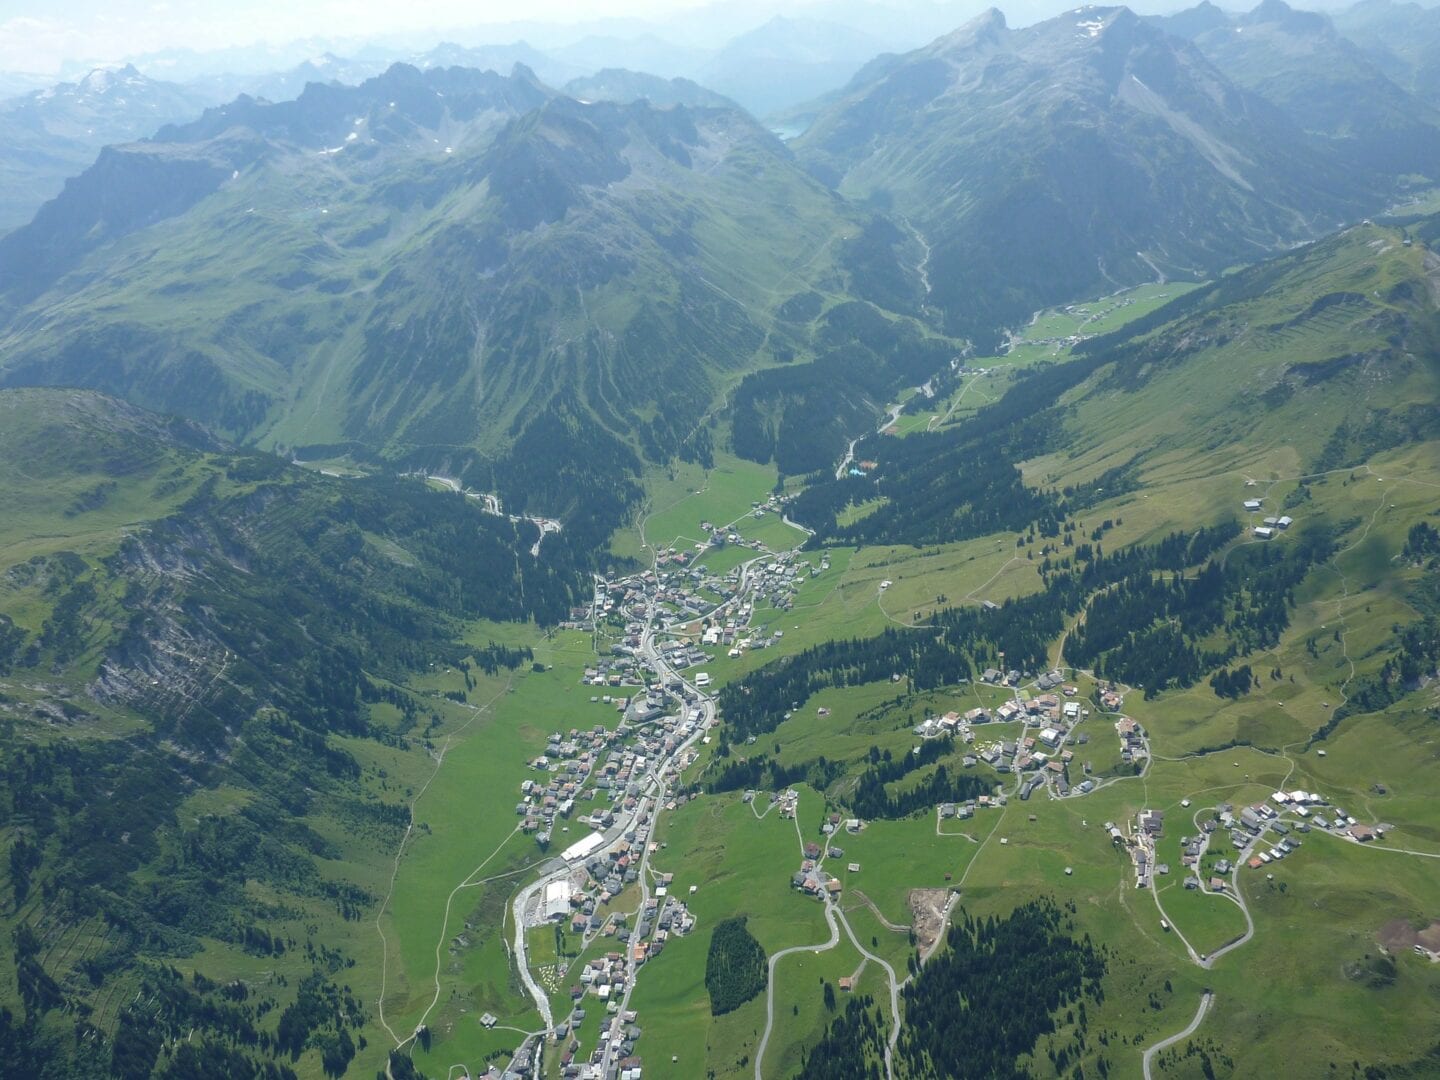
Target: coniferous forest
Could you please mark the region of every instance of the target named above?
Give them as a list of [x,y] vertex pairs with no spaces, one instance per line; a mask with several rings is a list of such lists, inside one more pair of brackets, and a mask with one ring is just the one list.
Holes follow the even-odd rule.
[[[939,1076],[968,1080],[1025,1080],[1035,1075],[1018,1060],[1037,1051],[1037,1043],[1046,1036],[1061,1036],[1048,1052],[1054,1070],[1040,1075],[1065,1075],[1090,1044],[1086,1005],[1104,1001],[1102,982],[1108,966],[1103,952],[1084,934],[1077,939],[1071,911],[1046,898],[1022,904],[1005,917],[976,919],[962,909],[947,932],[946,947],[933,956],[901,990],[905,1017],[895,1051],[895,1073],[910,1080]],[[833,1077],[873,1080],[884,1075],[883,1054],[888,1027],[867,995],[848,1000],[844,1011],[831,1022],[824,1038],[807,1052],[800,1076],[806,1080],[829,1080]]]
[[764,990],[767,983],[767,959],[764,949],[748,930],[745,917],[739,916],[723,920],[714,927],[706,962],[705,982],[710,998],[712,1015],[718,1016],[732,1011]]

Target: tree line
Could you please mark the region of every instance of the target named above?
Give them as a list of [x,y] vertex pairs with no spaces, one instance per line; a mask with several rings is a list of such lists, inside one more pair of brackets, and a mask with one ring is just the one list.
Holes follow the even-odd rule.
[[1239,526],[1233,521],[1184,533],[1173,533],[1152,545],[1133,545],[1111,554],[1085,543],[1072,558],[1043,571],[1044,590],[1030,596],[1008,599],[993,611],[974,606],[942,608],[933,615],[930,628],[889,628],[875,637],[830,641],[774,662],[722,688],[718,700],[726,723],[725,738],[740,739],[773,731],[788,712],[825,687],[903,680],[910,691],[926,690],[967,680],[979,669],[1003,662],[1007,668],[1042,670],[1048,663],[1050,644],[1064,631],[1067,617],[1079,612],[1091,595],[1135,575],[1178,571],[1206,559],[1237,534]]
[[[39,634],[0,624],[0,661],[93,690],[55,701],[55,709],[92,726],[114,711],[140,721],[113,739],[23,739],[13,718],[0,727],[0,816],[8,825],[7,885],[22,944],[37,939],[29,921],[41,911],[47,931],[101,918],[106,943],[70,971],[47,968],[45,948],[17,948],[13,961],[24,1018],[0,1025],[9,1062],[41,1057],[51,1064],[28,1075],[105,1075],[115,1063],[127,1071],[148,1052],[148,1029],[121,1026],[80,1043],[63,1035],[99,992],[173,958],[196,955],[211,938],[264,957],[301,951],[326,974],[267,1022],[236,1027],[226,1011],[176,1002],[196,1031],[194,1043],[164,1051],[153,1071],[166,1076],[286,1076],[275,1059],[314,1049],[325,1069],[339,1075],[357,1050],[348,1020],[363,1015],[328,978],[351,961],[287,930],[302,915],[357,919],[375,903],[366,888],[319,873],[319,861],[346,855],[310,824],[319,815],[344,823],[345,844],[391,851],[408,819],[403,803],[366,797],[359,784],[361,765],[344,740],[358,738],[408,746],[415,720],[439,721],[438,704],[405,685],[434,662],[500,671],[532,660],[529,650],[495,645],[475,649],[462,639],[468,619],[554,619],[588,591],[587,564],[551,535],[537,560],[528,555],[534,527],[483,514],[463,498],[432,494],[411,480],[325,481],[284,470],[257,473],[245,458],[236,464],[245,486],[205,484],[177,515],[132,534],[99,565],[60,552],[25,568],[50,609]],[[231,813],[198,816],[179,812],[190,794],[223,786],[246,794]],[[372,705],[393,704],[402,719],[377,723]],[[161,979],[151,996],[179,993]]]
[[[1061,1035],[1059,1047],[1052,1044],[1047,1052],[1056,1073],[1066,1075],[1097,1048],[1090,1043],[1087,1004],[1103,1002],[1108,960],[1086,935],[1076,937],[1072,905],[1062,909],[1049,897],[1022,904],[1007,916],[977,919],[963,909],[947,931],[946,946],[921,968],[912,963],[912,977],[903,989],[904,1017],[894,1055],[896,1075],[909,1078],[948,1076],[961,1080],[1028,1080],[1035,1075],[1020,1060],[1027,1055],[1039,1055],[1042,1037]],[[885,1074],[883,1063],[888,1029],[872,997],[851,998],[817,1044],[803,1053],[800,1080],[876,1080]],[[1100,1076],[1109,1075],[1109,1064],[1101,1052],[1095,1059]]]
[[[1095,669],[1096,675],[1144,688],[1147,699],[1171,687],[1187,687],[1239,655],[1274,646],[1289,623],[1295,589],[1314,566],[1327,562],[1335,550],[1334,532],[1326,523],[1316,521],[1285,544],[1254,544],[1233,549],[1225,560],[1212,559],[1189,578],[1178,570],[1163,574],[1143,567],[1096,595],[1087,603],[1083,619],[1067,635],[1064,654],[1070,663]],[[1218,693],[1234,691],[1233,675],[1213,683]]]

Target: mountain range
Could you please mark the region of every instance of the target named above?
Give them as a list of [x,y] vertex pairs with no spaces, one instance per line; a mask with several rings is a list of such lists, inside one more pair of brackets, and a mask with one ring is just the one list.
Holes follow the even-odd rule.
[[[29,225],[0,240],[0,291],[5,298],[4,383],[92,385],[156,408],[195,416],[231,437],[288,447],[345,446],[402,463],[466,471],[519,506],[529,497],[555,513],[573,509],[587,480],[612,489],[652,461],[680,452],[729,386],[755,368],[812,359],[834,349],[832,323],[877,296],[900,334],[918,308],[919,283],[898,268],[896,245],[862,245],[868,218],[807,175],[780,142],[736,108],[660,109],[646,103],[585,105],[543,87],[525,68],[511,75],[398,66],[355,89],[311,85],[297,101],[272,105],[244,98],[144,143],[110,149]],[[800,293],[815,300],[802,320],[784,306]],[[884,373],[887,362],[877,354],[866,370]]]
[[607,68],[590,75],[569,80],[563,88],[565,94],[583,102],[602,101],[629,103],[643,100],[662,108],[678,105],[717,108],[739,108],[736,104],[722,95],[684,78],[665,79],[655,75],[618,68]]
[[1339,30],[1358,45],[1395,81],[1431,104],[1440,107],[1440,10],[1413,3],[1395,2],[1391,0],[1362,0],[1353,6],[1333,13],[1332,17]]
[[[37,1080],[610,1075],[749,1076],[1317,1076],[1433,1075],[1440,969],[1412,949],[1440,910],[1434,733],[1440,710],[1440,120],[1422,88],[1424,10],[1374,0],[1333,19],[1267,0],[1246,14],[1202,4],[1161,18],[1090,6],[1017,29],[995,10],[918,47],[869,0],[826,0],[717,51],[700,31],[750,18],[745,1],[695,10],[681,49],[638,20],[593,24],[572,40],[326,51],[238,47],[207,91],[112,70],[15,105],[14,175],[71,174],[0,240],[0,940],[0,1074]],[[71,164],[23,149],[74,143]]]
[[101,147],[147,137],[165,124],[194,117],[207,101],[189,88],[147,77],[128,64],[120,69],[95,69],[75,83],[63,83],[0,103],[0,233],[27,222],[41,205],[59,193],[66,179],[76,175],[92,164]]
[[[724,445],[793,474],[824,469],[853,429],[901,385],[922,382],[970,343],[983,345],[1038,307],[1156,277],[1204,277],[1380,209],[1426,166],[1433,117],[1322,21],[1270,1],[1223,27],[1205,7],[1179,17],[1194,43],[1122,8],[1088,8],[1017,31],[995,10],[917,51],[877,58],[823,106],[805,135],[785,145],[738,107],[696,84],[613,70],[555,91],[522,65],[507,76],[460,67],[395,66],[358,86],[312,83],[292,102],[240,98],[143,141],[110,147],[27,225],[0,239],[0,385],[82,385],[199,420],[226,437],[312,457],[334,454],[447,471],[555,516],[584,512],[615,524],[646,465]],[[1344,102],[1342,122],[1307,124],[1304,110],[1325,92]]]
[[[1440,261],[1422,245],[1407,243],[1393,230],[1366,223],[1191,290],[1119,331],[1078,343],[1072,358],[1015,383],[1001,399],[970,416],[902,439],[880,440],[869,452],[877,461],[872,472],[811,486],[792,512],[832,544],[929,544],[960,540],[1065,514],[1136,488],[1152,492],[1245,466],[1246,458],[1284,450],[1304,475],[1359,465],[1377,453],[1440,437],[1440,365]],[[1412,226],[1423,237],[1440,232],[1440,215]]]
[[[291,47],[224,50],[208,58],[182,50],[139,58],[139,63],[93,68],[75,81],[33,90],[0,106],[0,233],[25,223],[44,202],[59,192],[64,180],[91,165],[102,147],[152,136],[162,125],[191,119],[206,107],[227,103],[242,95],[274,102],[295,100],[310,83],[357,85],[384,72],[395,61],[423,69],[459,67],[506,72],[521,63],[552,87],[580,79],[613,78],[617,69],[700,82],[721,97],[729,94],[757,115],[813,97],[839,85],[888,42],[832,22],[776,18],[713,48],[687,47],[649,33],[632,36],[589,35],[540,50],[519,39],[507,44],[461,44],[446,41],[424,49],[366,47],[342,56],[323,42],[301,42]],[[34,77],[17,77],[7,83],[20,92],[34,86]],[[687,89],[686,103],[699,103],[704,95]],[[614,100],[592,90],[576,96]],[[7,95],[0,75],[0,100]]]
[[1279,109],[1302,130],[1329,139],[1333,152],[1357,166],[1393,175],[1433,173],[1440,158],[1440,111],[1391,79],[1361,47],[1343,36],[1325,15],[1293,9],[1282,0],[1266,0],[1249,13],[1215,22],[1218,9],[1208,4],[1157,22],[1171,32],[1190,37],[1203,54],[1236,84],[1255,93]]
[[[1085,8],[1024,29],[1010,29],[997,10],[857,81],[822,111],[794,147],[809,169],[847,195],[891,210],[911,223],[930,247],[933,297],[952,332],[974,334],[1015,319],[1047,303],[1159,275],[1202,275],[1275,247],[1313,236],[1381,204],[1398,180],[1304,128],[1271,101],[1227,77],[1198,47],[1148,24],[1125,8]],[[1403,143],[1412,127],[1402,125],[1386,139]]]
[[[0,388],[0,602],[1,717],[9,855],[1,923],[16,941],[0,1022],[0,1055],[25,1075],[308,1076],[378,1071],[392,1045],[372,1006],[385,992],[386,969],[368,943],[409,832],[418,832],[413,801],[455,739],[516,684],[580,710],[543,659],[564,655],[475,637],[501,620],[555,622],[592,591],[587,543],[569,529],[546,540],[543,559],[524,555],[536,531],[410,479],[328,477],[221,441],[202,428],[91,390]],[[1251,467],[1282,459],[1307,475],[1282,504],[1303,522],[1270,548],[1241,540],[1227,554],[1260,562],[1263,605],[1233,591],[1211,624],[1182,613],[1249,655],[1274,655],[1275,619],[1331,618],[1346,578],[1325,564],[1307,579],[1294,562],[1324,558],[1329,499],[1371,511],[1344,523],[1362,546],[1388,504],[1433,519],[1433,499],[1407,490],[1394,454],[1437,439],[1438,216],[1397,229],[1363,225],[1217,280],[1013,383],[995,403],[938,431],[885,440],[872,475],[816,484],[793,506],[830,546],[860,544],[871,559],[896,543],[907,570],[975,523],[965,484],[998,485],[983,511],[1023,516],[986,525],[984,546],[1038,524],[1041,570],[1060,582],[1121,570],[1155,546],[1110,544],[1117,497],[1128,518],[1239,498]],[[934,626],[827,643],[750,673],[732,698],[812,670],[824,650],[891,649],[883,665],[824,673],[833,696],[864,680],[892,694],[893,671],[943,637]],[[1113,640],[1103,638],[1098,599],[1063,640],[1067,660],[1097,649],[1108,664],[1141,664],[1137,640],[1175,665],[1199,651],[1152,621],[1130,584],[1109,588],[1140,612]],[[506,781],[534,771],[517,746],[542,746],[548,722],[519,718],[526,744],[493,722],[477,733]],[[1363,589],[1354,610],[1396,603],[1392,552],[1372,541]],[[1165,537],[1160,547],[1216,552],[1239,528],[1226,524]],[[1318,619],[1293,628],[1312,649],[1345,647]],[[1238,740],[1255,731],[1253,700],[1225,717]],[[1354,681],[1385,708],[1390,683],[1367,675]],[[1421,786],[1385,805],[1392,817],[1429,797]],[[1423,738],[1434,715],[1429,696],[1407,717]],[[1064,525],[1064,513],[1082,511],[1106,542]],[[990,610],[968,604],[967,619],[1007,619],[1015,600]],[[1312,725],[1314,686],[1290,706]],[[1291,1023],[1265,1027],[1271,1045],[1292,1041]],[[1350,712],[1349,726],[1371,734],[1381,718]],[[475,773],[465,774],[463,813],[475,813]],[[652,1009],[650,1038],[674,1021]],[[1231,604],[1259,627],[1235,627]],[[433,1036],[452,1057],[452,1028]]]

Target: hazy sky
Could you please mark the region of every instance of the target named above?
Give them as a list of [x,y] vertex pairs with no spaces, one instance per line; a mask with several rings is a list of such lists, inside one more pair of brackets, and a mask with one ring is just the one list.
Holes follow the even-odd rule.
[[[172,46],[212,49],[264,41],[279,43],[315,36],[347,38],[436,30],[528,19],[568,22],[615,16],[650,16],[672,14],[698,5],[688,0],[469,0],[237,0],[0,0],[0,70],[52,72],[68,59],[115,59]],[[770,8],[804,10],[804,2],[776,0]]]
[[[609,18],[639,18],[663,23],[665,39],[713,46],[776,15],[812,15],[853,25],[867,24],[871,35],[905,41],[910,35],[896,32],[910,24],[924,24],[932,35],[950,29],[995,3],[1018,26],[1074,5],[1078,0],[407,0],[0,0],[0,72],[57,73],[64,64],[110,63],[178,46],[204,52],[264,43],[275,46],[313,38],[326,38],[344,52],[368,39],[402,47],[427,47],[447,38],[467,44],[511,42],[522,33],[543,49],[548,32],[532,24],[592,23]],[[1127,0],[1137,11],[1172,10],[1198,0]],[[1291,0],[1297,7],[1331,7],[1351,0]],[[1221,0],[1226,8],[1249,8],[1259,0]],[[494,26],[493,34],[463,34],[463,30]]]

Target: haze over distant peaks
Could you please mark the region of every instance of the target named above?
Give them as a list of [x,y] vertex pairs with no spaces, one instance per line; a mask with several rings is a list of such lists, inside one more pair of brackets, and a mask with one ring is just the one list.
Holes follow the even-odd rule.
[[668,80],[655,76],[623,69],[604,69],[592,75],[574,79],[564,85],[564,93],[584,101],[607,101],[623,103],[644,100],[661,107],[680,105],[703,107],[739,108],[735,102],[688,79],[678,78]]
[[1266,0],[1252,11],[1195,37],[1196,46],[1236,83],[1260,94],[1304,130],[1329,138],[1335,151],[1358,167],[1396,174],[1433,172],[1440,161],[1440,112],[1394,82],[1358,46],[1341,36],[1324,14],[1294,10],[1282,0]]
[[[858,80],[824,110],[795,146],[804,163],[852,197],[876,200],[908,218],[932,245],[938,291],[957,331],[1017,317],[1047,301],[1158,273],[1198,273],[1268,247],[1312,235],[1352,212],[1370,195],[1364,170],[1335,154],[1268,102],[1226,77],[1195,46],[1162,32],[1123,7],[1085,7],[1023,29],[1009,29],[1002,13],[992,9],[948,35],[885,66],[868,82]],[[1194,229],[1197,215],[1223,227]]]
[[147,77],[130,64],[115,68],[95,68],[74,82],[62,83],[0,103],[0,233],[28,221],[41,204],[58,193],[67,177],[74,176],[91,163],[102,146],[149,136],[162,125],[197,115],[206,102],[203,96],[188,88]]

